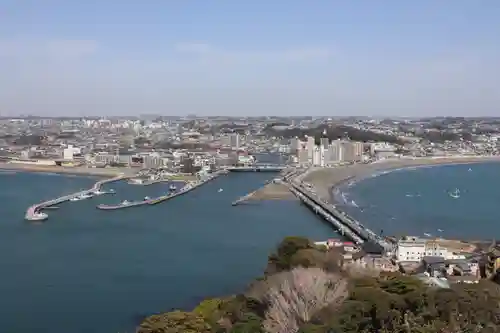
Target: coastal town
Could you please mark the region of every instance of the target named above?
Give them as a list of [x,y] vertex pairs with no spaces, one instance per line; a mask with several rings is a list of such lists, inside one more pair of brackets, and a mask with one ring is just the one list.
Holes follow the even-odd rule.
[[489,156],[498,154],[499,123],[493,119],[471,119],[455,118],[406,120],[311,117],[293,118],[272,117],[250,118],[206,117],[166,117],[147,115],[137,118],[128,117],[90,118],[49,118],[29,117],[0,119],[0,159],[2,166],[9,165],[30,168],[53,168],[62,172],[101,172],[95,170],[107,169],[109,174],[116,174],[117,169],[134,172],[139,169],[162,169],[171,173],[184,173],[189,174],[203,170],[213,170],[222,166],[247,165],[255,162],[252,156],[261,153],[280,154],[286,156],[286,162],[294,166],[304,166],[308,165],[322,167],[348,163],[365,163],[386,158],[405,157]]
[[[332,186],[382,170],[401,167],[495,159],[498,152],[500,131],[495,120],[432,119],[428,120],[397,120],[309,118],[299,119],[267,118],[250,119],[184,117],[176,119],[150,116],[143,119],[77,119],[29,118],[3,119],[0,123],[1,137],[0,141],[1,167],[5,169],[77,173],[129,177],[133,183],[151,183],[171,179],[189,180],[184,190],[190,190],[228,168],[249,168],[259,164],[258,154],[279,156],[277,164],[287,165],[280,176],[262,188],[236,201],[297,198],[305,202],[318,214],[322,215],[347,241],[332,239],[320,243],[331,249],[342,249],[346,263],[383,270],[414,274],[428,283],[448,288],[450,282],[476,283],[482,278],[488,278],[500,267],[499,254],[496,244],[489,241],[473,243],[410,235],[398,239],[377,235],[357,221],[345,216],[332,200]],[[170,198],[172,194],[163,197],[123,204],[128,207],[147,203],[154,204]],[[46,214],[37,212],[37,205],[32,211],[31,219],[46,218]],[[97,184],[93,194],[101,189]],[[100,209],[113,209],[110,205]]]
[[[451,290],[460,286],[479,286],[481,282],[498,281],[500,265],[500,247],[495,239],[449,239],[428,233],[400,235],[383,234],[381,230],[372,229],[369,216],[361,221],[349,215],[345,208],[348,203],[341,193],[342,187],[373,175],[396,169],[435,165],[498,161],[500,157],[500,130],[495,119],[422,119],[416,120],[303,118],[299,119],[267,118],[183,117],[179,118],[152,116],[139,119],[91,118],[70,119],[26,117],[0,120],[0,173],[10,174],[22,171],[100,176],[91,187],[27,206],[24,218],[32,224],[50,219],[48,209],[58,209],[61,204],[83,201],[95,197],[115,195],[115,191],[104,185],[124,181],[131,186],[142,187],[162,183],[164,191],[157,196],[118,202],[99,203],[95,207],[110,214],[117,210],[143,208],[143,217],[156,205],[176,205],[171,199],[186,195],[223,175],[233,172],[269,172],[266,184],[254,184],[253,191],[224,204],[231,210],[246,209],[236,206],[268,200],[294,200],[300,202],[329,227],[332,236],[325,239],[306,240],[314,245],[315,256],[330,258],[315,263],[315,258],[303,257],[304,265],[321,264],[338,267],[352,278],[358,276],[378,278],[387,275],[413,279],[433,290]],[[142,321],[138,332],[162,332],[143,328],[158,320],[154,315]],[[461,196],[457,191],[449,194],[451,201]],[[257,206],[248,209],[261,209]]]
[[0,65],[0,270],[0,333],[500,333],[500,85],[499,6],[492,1],[424,2],[325,1],[148,1],[5,1],[1,2]]

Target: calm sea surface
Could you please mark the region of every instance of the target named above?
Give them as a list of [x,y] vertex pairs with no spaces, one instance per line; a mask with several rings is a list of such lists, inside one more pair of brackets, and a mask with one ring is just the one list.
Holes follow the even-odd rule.
[[176,308],[190,308],[205,297],[224,295],[240,291],[254,278],[261,275],[269,253],[284,236],[301,235],[320,240],[334,236],[332,229],[297,202],[265,202],[232,207],[231,201],[257,188],[275,175],[267,173],[237,173],[224,176],[185,195],[155,206],[106,211],[95,209],[97,204],[141,199],[145,196],[153,197],[165,191],[168,185],[135,186],[121,183],[109,185],[118,193],[80,201],[61,204],[59,210],[48,210],[49,218],[44,224],[31,224],[23,220],[25,211],[29,205],[91,186],[97,180],[91,178],[28,173],[0,174],[0,331],[7,333],[106,333],[131,332],[144,316]]
[[[373,230],[390,235],[419,235],[430,234],[436,236],[465,239],[500,239],[500,163],[486,163],[466,165],[447,165],[399,170],[366,179],[349,187],[345,185],[343,189],[344,197],[337,195],[337,199],[346,199],[343,208]],[[449,194],[459,190],[459,198],[454,198]]]
[[[152,197],[164,192],[168,185],[135,186],[119,183],[111,185],[118,194],[61,204],[58,210],[49,211],[49,220],[42,224],[30,224],[23,220],[25,210],[30,204],[92,186],[96,178],[23,173],[9,174],[0,173],[0,325],[5,333],[74,333],[87,332],[106,333],[131,332],[144,316],[174,308],[190,308],[203,298],[237,292],[262,273],[268,254],[284,236],[300,234],[317,240],[335,236],[332,230],[303,206],[295,202],[264,202],[233,207],[229,204],[238,197],[257,188],[275,175],[263,173],[237,173],[222,177],[188,194],[156,206],[133,208],[115,211],[101,211],[94,208],[98,204]],[[364,180],[350,187],[344,187],[345,209],[375,231],[396,235],[425,233],[447,237],[478,239],[500,238],[500,164],[486,163],[470,165],[444,166],[397,171]],[[448,194],[457,188],[460,192],[460,198],[453,198]]]

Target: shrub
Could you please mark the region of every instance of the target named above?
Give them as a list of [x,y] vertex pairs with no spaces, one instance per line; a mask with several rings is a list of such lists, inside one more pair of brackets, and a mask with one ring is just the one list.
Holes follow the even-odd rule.
[[211,333],[211,327],[202,316],[191,312],[174,311],[172,312],[151,316],[142,322],[137,331],[137,333]]

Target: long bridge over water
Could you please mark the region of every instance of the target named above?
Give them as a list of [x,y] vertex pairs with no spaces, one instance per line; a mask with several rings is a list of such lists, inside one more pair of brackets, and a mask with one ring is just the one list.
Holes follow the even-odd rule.
[[360,223],[339,210],[333,205],[323,200],[309,189],[299,180],[300,176],[297,173],[293,172],[290,176],[285,176],[285,182],[293,193],[307,205],[329,222],[342,234],[359,244],[366,242],[370,242],[380,247],[381,251],[388,251],[392,250],[392,244],[390,244],[380,236],[376,234],[371,230],[367,228]]
[[252,164],[254,165],[235,166],[231,166],[224,168],[228,171],[235,172],[279,172],[284,170],[288,168],[288,166],[281,164]]

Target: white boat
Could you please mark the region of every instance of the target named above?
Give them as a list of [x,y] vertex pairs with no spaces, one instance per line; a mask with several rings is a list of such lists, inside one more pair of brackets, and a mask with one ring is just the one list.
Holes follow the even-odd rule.
[[172,184],[173,185],[170,185],[169,189],[173,191],[177,189],[177,187],[176,186]]
[[85,193],[83,194],[82,194],[78,196],[71,198],[70,201],[78,201],[90,198],[94,197],[93,196],[93,195],[89,193]]
[[218,193],[223,192],[223,189],[221,187],[218,191]]
[[455,199],[460,197],[460,191],[457,187],[454,191],[455,192],[449,193],[450,197],[455,198]]
[[35,213],[31,216],[30,216],[29,220],[34,221],[40,221],[44,220],[48,218],[48,215],[44,213],[40,212],[41,213]]
[[470,168],[467,170],[470,172],[473,170]]
[[427,237],[431,237],[432,235],[428,233],[424,233],[425,236]]
[[129,204],[129,201],[127,200],[123,200],[125,201],[121,201],[123,202],[120,204],[125,205]]
[[149,198],[151,197],[147,196],[145,198],[144,196],[144,201],[147,201],[151,199]]

